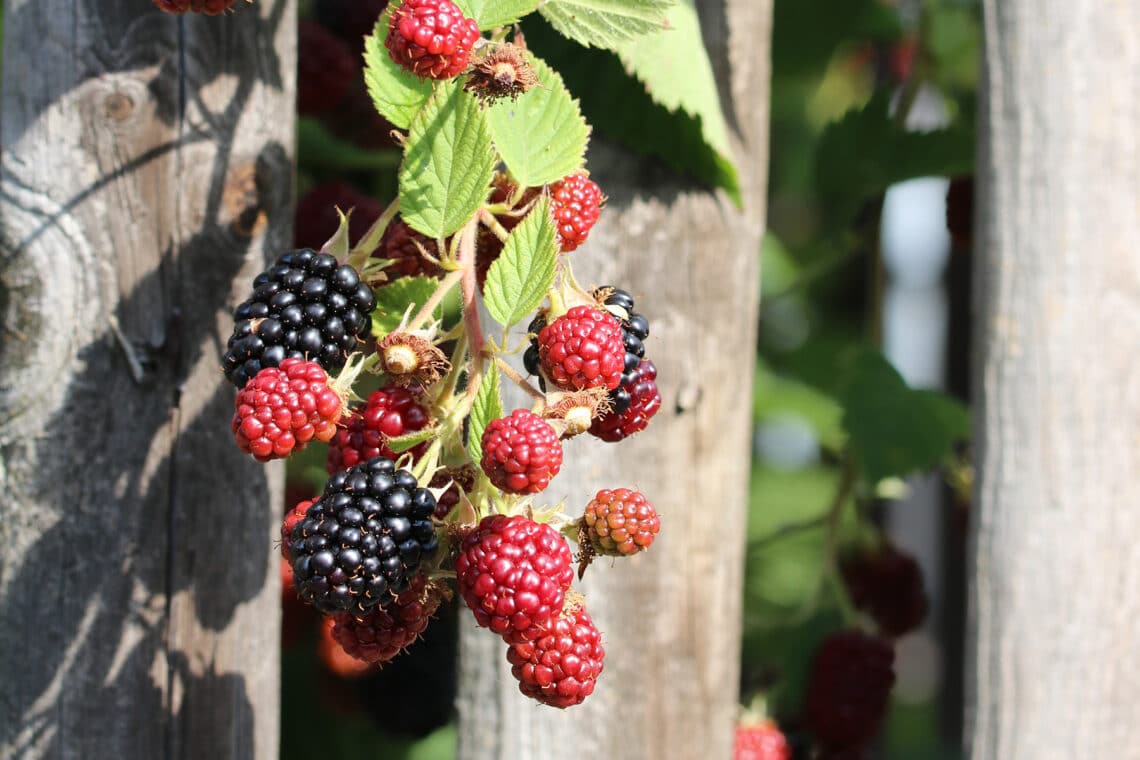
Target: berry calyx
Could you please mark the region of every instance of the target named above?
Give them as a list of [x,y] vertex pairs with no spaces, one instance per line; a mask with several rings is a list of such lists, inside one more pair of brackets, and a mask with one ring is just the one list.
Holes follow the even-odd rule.
[[[387,440],[422,430],[430,423],[429,413],[424,404],[423,394],[416,388],[405,388],[389,384],[370,394],[365,405],[355,407],[329,444],[326,467],[329,474],[348,469],[377,456],[395,460],[399,456],[388,447]],[[417,460],[428,447],[426,442],[410,449],[413,460]]]
[[859,609],[865,611],[873,618],[882,634],[891,637],[899,637],[919,627],[925,618],[930,606],[924,589],[922,571],[915,558],[900,551],[892,545],[887,544],[865,553],[844,557],[839,565],[852,602]]
[[481,465],[484,472],[495,486],[504,491],[516,494],[534,494],[545,489],[561,468],[563,456],[562,447],[557,433],[546,421],[528,410],[516,409],[508,416],[491,421],[487,426],[481,439],[483,455]]
[[303,449],[311,440],[328,441],[336,434],[338,423],[345,412],[344,400],[330,385],[325,371],[318,363],[299,359],[285,359],[280,366],[262,369],[237,395],[231,426],[238,448],[263,462],[285,457]]
[[629,394],[630,400],[629,405],[624,412],[618,413],[616,411],[604,414],[595,420],[589,431],[593,435],[607,442],[617,442],[645,429],[654,415],[661,409],[662,399],[656,384],[657,371],[655,366],[650,360],[643,360],[620,388]]
[[412,583],[410,587],[386,607],[374,610],[364,617],[343,613],[332,616],[335,623],[331,635],[341,646],[346,653],[360,660],[373,664],[380,664],[391,660],[416,641],[422,634],[440,605],[442,597],[442,588],[429,583],[420,575]]
[[555,617],[562,611],[565,595],[573,580],[572,557],[568,544],[554,528],[521,515],[509,516],[498,514],[485,517],[462,541],[455,564],[458,591],[474,614],[477,623],[503,636],[508,642],[532,639],[538,635],[538,627]]
[[564,390],[580,390],[597,387],[613,390],[621,384],[625,353],[620,322],[607,311],[587,305],[579,305],[572,308],[537,332],[538,356],[542,372],[551,383]]
[[567,601],[567,607],[559,616],[542,626],[535,640],[512,643],[507,651],[507,658],[512,667],[512,674],[519,682],[520,691],[525,695],[543,704],[563,708],[579,704],[593,693],[597,679],[604,667],[604,652],[600,633],[580,600]]
[[523,49],[508,42],[496,46],[489,52],[478,59],[468,80],[464,85],[464,89],[474,94],[482,100],[491,104],[502,98],[515,99],[538,84],[538,78],[533,68],[525,57]]
[[561,250],[565,252],[573,251],[585,242],[591,230],[599,218],[601,207],[605,200],[599,186],[583,174],[572,174],[550,185],[551,211],[556,227]]
[[733,760],[790,760],[791,750],[786,738],[777,725],[771,720],[760,722],[746,722],[738,724],[736,729],[733,754]]
[[379,369],[390,377],[396,385],[407,386],[415,383],[425,387],[434,384],[446,373],[450,365],[445,354],[430,341],[412,332],[397,330],[390,333],[378,342],[376,349],[379,359]]
[[660,529],[660,519],[655,509],[640,492],[624,488],[600,490],[587,505],[579,524],[581,540],[579,545],[588,544],[590,550],[582,555],[585,563],[591,554],[614,556],[629,556],[649,548]]
[[295,525],[289,540],[298,595],[326,615],[341,612],[365,615],[373,609],[391,604],[419,576],[422,563],[438,549],[438,542],[431,519],[437,501],[428,489],[420,488],[413,474],[396,468],[390,459],[377,457],[330,477],[320,498],[310,506],[302,520]]
[[467,69],[473,47],[480,36],[478,26],[475,20],[464,17],[458,7],[449,0],[406,0],[390,14],[386,43],[390,57],[398,64],[421,78],[448,79],[456,76]]
[[885,715],[889,694],[894,683],[894,650],[888,642],[855,630],[846,630],[831,634],[821,643],[813,661],[805,704],[805,724],[822,744],[834,748],[841,748],[865,745],[876,735]]

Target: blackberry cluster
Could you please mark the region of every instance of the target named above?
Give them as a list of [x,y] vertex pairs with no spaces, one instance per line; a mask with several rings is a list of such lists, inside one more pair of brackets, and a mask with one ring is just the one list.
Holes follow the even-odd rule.
[[418,487],[415,477],[386,458],[380,456],[330,477],[321,498],[312,504],[301,521],[295,524],[289,541],[298,596],[324,613],[351,612],[362,616],[379,607],[386,607],[411,586],[423,560],[434,553],[439,546],[431,520],[437,502],[429,490]]
[[623,343],[626,351],[621,383],[618,388],[610,392],[611,407],[613,415],[622,415],[629,409],[633,399],[631,392],[637,381],[637,373],[645,354],[644,341],[649,337],[649,322],[644,316],[634,311],[635,303],[633,296],[626,291],[608,286],[602,286],[595,293],[609,293],[602,302],[604,307],[621,322],[623,334]]
[[263,368],[276,366],[289,357],[317,361],[330,375],[343,368],[348,354],[368,332],[368,317],[375,306],[374,294],[351,266],[339,264],[333,255],[302,249],[284,253],[273,266],[254,279],[252,295],[234,310],[235,325],[224,356],[223,369],[228,380],[240,389]]

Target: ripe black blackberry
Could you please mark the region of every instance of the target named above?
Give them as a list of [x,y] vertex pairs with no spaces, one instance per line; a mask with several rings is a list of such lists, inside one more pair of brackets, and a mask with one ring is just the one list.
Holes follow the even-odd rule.
[[379,606],[384,607],[409,587],[424,560],[436,551],[438,544],[431,518],[437,504],[429,490],[419,487],[415,478],[406,470],[397,470],[391,459],[377,457],[329,477],[323,495],[307,509],[304,518],[294,526],[290,539],[295,584],[299,597],[324,613],[349,612],[362,615]]
[[602,286],[594,291],[595,296],[603,296],[602,305],[621,322],[623,331],[623,342],[626,352],[621,384],[609,394],[613,414],[618,415],[624,414],[629,408],[632,402],[631,388],[636,384],[638,369],[645,354],[644,341],[649,337],[649,322],[644,316],[634,311],[635,303],[633,296],[626,291],[610,286]]
[[333,255],[302,249],[284,253],[272,267],[254,278],[252,295],[234,310],[235,325],[222,363],[226,378],[240,389],[264,367],[277,367],[284,359],[292,357],[317,361],[331,376],[344,366],[348,353],[355,349],[359,340],[368,334],[369,316],[375,305],[374,293],[351,266],[339,264]]
[[530,375],[538,377],[540,385],[545,391],[545,384],[540,373],[540,362],[537,335],[546,324],[545,315],[541,310],[528,325],[527,332],[532,336],[523,358],[524,367]]

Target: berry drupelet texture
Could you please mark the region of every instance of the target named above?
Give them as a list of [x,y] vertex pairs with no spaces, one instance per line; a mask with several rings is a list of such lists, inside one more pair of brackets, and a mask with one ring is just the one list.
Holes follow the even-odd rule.
[[662,399],[656,384],[657,371],[655,366],[650,360],[642,360],[635,372],[630,375],[629,381],[622,386],[629,394],[631,401],[625,411],[620,413],[612,412],[603,415],[595,420],[589,431],[593,435],[607,442],[617,442],[645,429],[651,419],[661,409]]
[[466,18],[455,4],[449,0],[406,0],[390,14],[386,45],[393,61],[421,78],[449,79],[463,72],[469,65],[471,52],[480,35],[477,23],[472,19]]
[[605,199],[598,185],[583,174],[572,174],[550,185],[551,211],[556,227],[561,250],[565,252],[573,251],[585,242],[591,230],[599,218],[601,207]]
[[649,323],[645,317],[634,310],[635,304],[633,296],[626,291],[608,286],[602,286],[594,291],[595,296],[601,296],[601,304],[621,322],[623,345],[625,349],[625,356],[621,384],[609,393],[612,414],[621,415],[629,408],[632,402],[631,388],[636,384],[635,375],[645,355],[644,341],[649,337]]
[[545,489],[560,470],[563,458],[562,446],[557,433],[546,421],[528,410],[516,409],[511,415],[491,421],[487,426],[481,439],[483,455],[481,465],[484,472],[497,488],[513,494],[534,494]]
[[542,372],[551,383],[562,390],[581,390],[594,387],[602,387],[612,391],[620,385],[625,362],[625,352],[620,321],[607,311],[587,305],[580,305],[572,308],[537,332],[538,353]]
[[416,641],[426,629],[441,602],[440,589],[428,584],[421,575],[387,607],[377,609],[364,616],[341,613],[334,616],[335,625],[331,635],[349,655],[369,663],[380,664],[391,660]]
[[510,516],[496,514],[483,518],[477,527],[463,538],[455,564],[458,591],[475,616],[477,623],[503,636],[508,642],[532,639],[538,635],[538,627],[561,613],[566,593],[573,579],[572,556],[569,546],[560,534],[549,525],[538,523],[522,515]]
[[386,229],[375,257],[387,259],[392,262],[384,271],[390,279],[418,276],[440,277],[444,270],[424,256],[425,251],[432,255],[438,255],[438,247],[436,242],[415,231],[400,218],[396,218]]
[[344,412],[343,400],[329,384],[329,379],[323,368],[315,362],[291,358],[283,361],[280,366],[263,369],[240,390],[235,400],[235,412],[230,425],[238,447],[261,461],[283,458],[303,449],[311,440],[328,441],[336,434],[338,424]]
[[512,667],[512,674],[519,682],[520,691],[525,695],[543,704],[563,708],[579,704],[593,693],[597,679],[603,669],[605,654],[600,633],[582,604],[576,602],[540,629],[539,635],[534,640],[512,643],[507,650],[507,658]]
[[253,294],[234,310],[235,325],[222,363],[227,378],[240,389],[264,367],[275,367],[288,358],[308,359],[317,362],[330,374],[344,367],[347,356],[369,332],[368,316],[375,306],[374,294],[351,266],[340,264],[333,255],[302,249],[282,254],[272,267],[255,278]]
[[776,724],[770,720],[757,723],[742,723],[737,726],[734,743],[733,760],[790,760],[792,755],[787,739]]
[[[281,532],[281,551],[283,559],[291,563],[293,558],[290,547],[290,540],[294,527],[303,520],[308,509],[317,499],[309,499],[298,502],[286,515],[282,523]],[[289,578],[292,578],[291,569]]]
[[391,460],[379,456],[330,477],[321,497],[308,509],[303,520],[295,525],[289,541],[299,597],[327,615],[343,611],[364,616],[373,609],[391,604],[416,579],[423,561],[436,551],[438,543],[431,520],[437,502],[429,490],[419,487],[412,473],[397,469]]
[[648,549],[660,530],[660,519],[655,509],[640,492],[624,488],[600,490],[586,506],[580,524],[595,553],[612,556],[628,556]]
[[[386,440],[421,430],[429,423],[429,414],[424,404],[423,393],[417,389],[387,385],[370,394],[365,405],[356,407],[329,443],[326,469],[330,474],[350,468],[375,457],[382,456],[394,460],[399,456],[387,446]],[[418,459],[426,448],[426,443],[410,449],[413,459]]]

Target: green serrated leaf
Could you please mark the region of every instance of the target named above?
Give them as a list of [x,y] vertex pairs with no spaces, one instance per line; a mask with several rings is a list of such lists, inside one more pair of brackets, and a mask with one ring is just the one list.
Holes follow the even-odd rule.
[[558,180],[582,166],[589,135],[589,128],[582,116],[577,101],[571,97],[560,76],[542,60],[530,55],[530,60],[539,79],[539,85],[514,100],[502,100],[487,110],[487,114],[494,144],[511,174],[524,187],[535,187]]
[[667,17],[668,28],[621,42],[615,49],[627,70],[643,83],[652,99],[670,111],[682,111],[698,119],[703,140],[731,167],[728,127],[722,111],[713,70],[702,40],[698,14],[693,0],[681,0],[669,10]]
[[384,45],[389,14],[392,9],[391,5],[388,11],[381,15],[372,34],[365,38],[364,58],[365,62],[364,79],[369,93],[378,112],[394,125],[402,129],[408,129],[415,115],[428,100],[434,90],[431,80],[422,80],[393,61]]
[[455,0],[456,4],[467,17],[475,19],[481,30],[487,30],[512,24],[535,10],[539,4],[539,0]]
[[438,84],[436,91],[412,121],[399,174],[401,217],[414,229],[431,238],[443,238],[461,228],[485,201],[495,166],[495,158],[486,113],[473,96],[461,90],[455,81]]
[[482,460],[481,440],[486,426],[493,420],[503,416],[499,374],[495,361],[490,361],[484,374],[468,419],[468,430],[467,451],[473,462],[477,464]]
[[383,337],[397,328],[406,310],[412,305],[413,313],[416,306],[426,303],[440,284],[436,279],[421,277],[400,278],[375,291],[377,305],[372,314],[372,334],[376,337]]
[[639,154],[653,156],[676,171],[712,186],[724,188],[735,201],[739,202],[739,182],[734,167],[704,139],[700,119],[682,110],[672,112],[652,100],[644,85],[628,75],[618,57],[609,51],[597,49],[585,50],[557,34],[548,24],[536,20],[527,27],[527,42],[534,49],[542,49],[549,65],[560,72],[568,88],[580,98],[582,111],[596,131],[618,141]]
[[971,126],[963,125],[926,132],[911,132],[900,126],[890,113],[889,95],[881,93],[872,98],[862,109],[852,111],[826,128],[820,139],[816,155],[816,185],[827,212],[825,216],[837,225],[846,225],[868,198],[882,192],[891,184],[916,177],[937,175],[954,176],[972,173],[974,164],[974,134]]
[[849,436],[849,442],[864,479],[872,485],[887,477],[905,477],[913,472],[934,468],[952,451],[955,444],[969,436],[969,413],[958,401],[935,391],[910,389],[895,368],[878,352],[870,349],[859,352],[849,366],[839,399],[844,409],[842,423]]
[[387,438],[386,445],[395,453],[399,454],[409,450],[433,438],[438,433],[437,429],[433,426],[403,436]]
[[544,196],[510,234],[502,252],[489,269],[484,288],[484,303],[489,314],[503,326],[509,327],[519,322],[540,304],[553,283],[557,254],[556,231],[549,209],[549,198]]
[[538,8],[540,12],[559,33],[583,45],[614,49],[622,42],[636,36],[661,30],[665,24],[666,12],[674,0],[551,0]]

